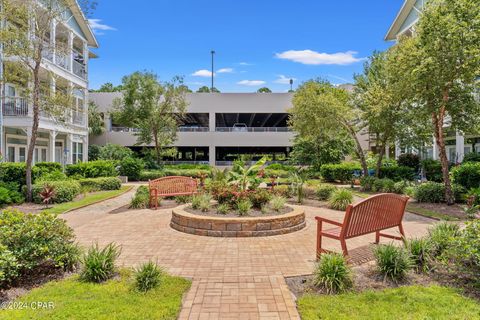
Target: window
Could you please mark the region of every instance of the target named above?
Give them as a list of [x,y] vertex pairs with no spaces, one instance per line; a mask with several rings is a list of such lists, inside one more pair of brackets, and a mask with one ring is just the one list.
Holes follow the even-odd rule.
[[7,149],[7,161],[10,162],[15,162],[15,147],[11,146],[10,145]]
[[78,163],[83,161],[83,143],[72,142],[72,160],[74,164]]
[[25,162],[26,160],[26,148],[24,147],[19,147],[19,162]]
[[41,147],[36,147],[34,151],[34,162],[36,163],[43,162],[47,162],[47,148]]

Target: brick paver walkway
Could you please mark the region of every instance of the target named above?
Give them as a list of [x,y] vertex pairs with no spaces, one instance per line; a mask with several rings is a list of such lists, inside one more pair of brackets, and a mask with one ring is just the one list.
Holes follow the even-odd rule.
[[[133,194],[133,190],[119,197],[66,214],[64,217],[74,229],[80,244],[89,245],[94,241],[102,245],[115,242],[123,247],[119,263],[130,267],[149,260],[156,261],[172,274],[192,278],[192,287],[185,298],[179,319],[299,319],[294,300],[283,277],[310,274],[314,266],[316,233],[314,215],[321,215],[339,221],[343,220],[343,213],[322,208],[306,207],[307,227],[300,231],[286,235],[256,238],[217,238],[197,236],[181,233],[170,228],[171,209],[154,210],[136,210],[115,214],[107,213],[128,203]],[[404,226],[408,237],[417,237],[423,235],[433,220],[410,214],[406,214]],[[364,257],[369,251],[369,244],[375,239],[373,234],[346,241],[353,257]],[[340,251],[338,242],[326,238],[324,242],[327,247]]]

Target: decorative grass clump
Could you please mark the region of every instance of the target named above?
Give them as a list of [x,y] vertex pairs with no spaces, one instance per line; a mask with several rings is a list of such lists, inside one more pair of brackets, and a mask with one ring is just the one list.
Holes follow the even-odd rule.
[[83,268],[80,274],[80,278],[85,281],[88,282],[100,283],[112,278],[116,271],[115,262],[119,256],[121,251],[119,246],[111,243],[102,249],[96,244],[89,248],[88,252],[83,258],[82,262],[83,264]]
[[237,202],[237,209],[239,213],[241,216],[246,215],[247,215],[250,210],[251,210],[253,206],[250,200],[246,199],[245,199]]
[[404,279],[409,271],[412,267],[412,263],[411,258],[409,252],[402,247],[398,247],[392,244],[388,244],[386,245],[380,245],[375,248],[374,254],[376,259],[377,267],[378,271],[386,278],[388,278],[396,282]]
[[192,197],[192,205],[191,205],[194,210],[200,210],[203,212],[207,212],[210,208],[211,196],[208,194],[200,194]]
[[287,199],[281,196],[274,196],[270,201],[270,206],[273,210],[278,212],[279,211],[284,208]]
[[334,186],[325,184],[323,185],[319,185],[316,190],[317,199],[321,201],[327,201],[335,190],[337,190],[338,189]]
[[226,203],[222,203],[224,204],[218,204],[217,209],[217,213],[225,215],[230,211],[230,206]]
[[405,247],[410,254],[413,265],[417,272],[428,272],[431,268],[433,260],[432,253],[432,244],[430,240],[426,238],[421,238],[417,239],[404,240]]
[[352,271],[343,255],[336,253],[327,253],[321,255],[320,260],[317,265],[314,272],[314,284],[325,289],[328,294],[345,292],[350,289],[353,285]]
[[329,200],[329,206],[331,209],[343,211],[351,204],[353,203],[353,194],[351,191],[344,188],[339,188],[332,193]]
[[428,236],[432,245],[432,254],[436,257],[440,256],[451,244],[453,239],[460,234],[460,229],[458,225],[446,222],[441,222],[429,230],[429,234]]
[[161,268],[155,263],[151,261],[142,264],[139,268],[135,270],[135,286],[138,291],[142,292],[146,292],[155,288],[159,286],[160,284],[163,272]]

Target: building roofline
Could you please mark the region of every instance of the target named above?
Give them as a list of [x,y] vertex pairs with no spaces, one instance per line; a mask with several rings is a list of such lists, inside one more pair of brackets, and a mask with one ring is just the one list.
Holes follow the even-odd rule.
[[400,28],[406,19],[410,11],[413,7],[416,1],[417,0],[405,0],[405,1],[402,6],[393,22],[384,38],[387,41],[393,41],[397,39],[396,35],[401,31]]
[[82,31],[85,35],[89,46],[94,48],[98,48],[99,46],[98,42],[91,28],[87,18],[85,16],[80,6],[77,1],[78,0],[67,0],[70,5],[70,8],[80,27]]

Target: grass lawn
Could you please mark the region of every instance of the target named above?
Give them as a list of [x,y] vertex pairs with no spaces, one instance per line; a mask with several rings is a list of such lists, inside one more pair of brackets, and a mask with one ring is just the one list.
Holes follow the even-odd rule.
[[471,299],[462,296],[454,289],[437,286],[424,287],[418,286],[409,286],[393,289],[388,289],[381,291],[372,291],[356,294],[352,293],[328,296],[310,295],[304,296],[298,300],[298,308],[302,319],[367,319],[371,320],[400,319],[463,319],[480,319],[480,304]]
[[64,203],[53,205],[51,208],[44,210],[46,212],[60,214],[89,205],[112,198],[120,195],[130,190],[133,186],[123,186],[118,190],[105,191],[97,192],[92,194],[88,194],[83,198],[81,200]]
[[0,319],[126,319],[176,319],[181,307],[182,298],[184,294],[190,287],[190,281],[182,278],[164,275],[160,287],[145,293],[141,293],[134,290],[129,271],[124,270],[120,279],[111,280],[101,284],[86,283],[78,281],[78,275],[64,280],[52,282],[31,291],[16,302],[23,302],[27,303],[34,302],[53,302],[54,308],[48,309],[0,310]]

